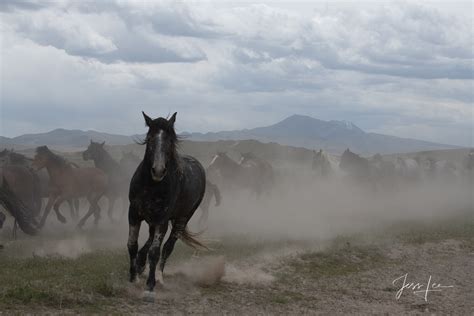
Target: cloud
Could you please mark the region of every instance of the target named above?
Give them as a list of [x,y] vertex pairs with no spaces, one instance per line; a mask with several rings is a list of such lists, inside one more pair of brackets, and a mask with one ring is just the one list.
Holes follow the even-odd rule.
[[[359,126],[368,130],[406,136],[419,126],[423,126],[423,139],[448,143],[472,144],[473,79],[472,18],[461,9],[451,10],[447,4],[383,2],[379,4],[307,3],[303,4],[277,3],[257,4],[221,2],[207,3],[164,1],[3,1],[0,7],[0,24],[2,35],[2,135],[11,135],[62,127],[77,128],[85,127],[124,134],[142,133],[143,126],[139,112],[144,109],[155,115],[179,112],[179,129],[190,131],[205,131],[265,126],[294,113],[311,115],[323,119],[353,120]],[[464,3],[466,12],[473,7]]]

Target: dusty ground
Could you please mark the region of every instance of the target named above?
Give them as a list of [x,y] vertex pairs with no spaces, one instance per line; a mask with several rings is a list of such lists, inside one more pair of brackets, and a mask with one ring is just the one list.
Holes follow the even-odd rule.
[[[127,254],[124,240],[116,239],[114,245],[109,242],[111,231],[98,231],[91,229],[81,233],[50,232],[37,239],[22,237],[16,242],[4,242],[5,247],[0,253],[0,314],[35,313],[54,313],[221,314],[332,314],[443,314],[474,315],[474,225],[472,209],[451,219],[424,224],[418,223],[400,223],[369,233],[338,236],[329,240],[254,240],[244,236],[232,235],[208,241],[213,248],[211,252],[197,254],[181,245],[174,253],[165,277],[166,287],[157,289],[153,302],[145,301],[143,294],[143,279],[135,285],[127,282]],[[395,298],[401,284],[391,282],[407,273],[407,282],[426,284],[431,274],[431,282],[453,287],[444,289],[440,292],[429,292],[426,301],[422,295],[416,296],[411,289],[405,289],[399,299]],[[3,231],[3,239],[9,231]]]

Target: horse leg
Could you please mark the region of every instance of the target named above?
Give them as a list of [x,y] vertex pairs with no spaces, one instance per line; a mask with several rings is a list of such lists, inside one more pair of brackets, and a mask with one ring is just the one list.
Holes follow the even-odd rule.
[[117,198],[116,196],[109,196],[108,199],[108,217],[113,224],[114,220],[112,215],[115,204],[115,202]]
[[65,201],[65,198],[61,197],[59,197],[54,204],[53,208],[57,216],[58,221],[59,221],[62,223],[66,223],[66,219],[65,218],[60,212],[59,208],[61,204]]
[[138,256],[136,260],[136,269],[138,274],[140,275],[143,273],[146,263],[148,252],[152,244],[154,238],[155,232],[155,226],[150,224],[149,229],[149,237],[145,244],[143,246],[138,252]]
[[100,218],[99,214],[100,209],[97,204],[98,198],[93,196],[93,195],[87,196],[90,206],[88,211],[84,216],[79,222],[77,225],[77,228],[81,229],[84,225],[88,218],[89,218],[93,213],[95,217],[95,223],[97,223],[99,218]]
[[161,278],[163,278],[164,269],[166,264],[166,262],[173,250],[176,242],[180,237],[186,226],[186,222],[174,222],[173,225],[172,230],[168,239],[165,243],[163,247],[162,254],[161,263],[160,261]]
[[72,199],[68,199],[67,202],[68,203],[71,215],[71,217],[73,220],[77,220],[77,213],[75,209],[74,203]]
[[43,227],[48,216],[50,212],[54,202],[56,200],[57,196],[55,195],[50,195],[42,217],[39,224],[39,227]]
[[12,232],[12,236],[15,241],[17,238],[17,234],[18,224],[16,219],[15,218]]
[[73,202],[75,210],[75,215],[77,220],[79,217],[79,211],[80,205],[79,198],[75,199],[74,198]]
[[128,250],[129,254],[130,262],[129,281],[134,282],[136,278],[137,273],[136,266],[136,259],[138,248],[138,240],[141,223],[141,221],[132,219],[130,215],[131,211],[129,213],[129,233],[127,245]]
[[[167,222],[158,226],[158,231],[155,230],[155,235],[148,254],[149,268],[149,274],[146,282],[146,286],[148,291],[153,291],[156,284],[155,274],[156,272],[156,267],[160,258],[160,253],[161,245],[166,234],[168,226]],[[162,273],[160,273],[160,283],[163,284],[162,279]]]

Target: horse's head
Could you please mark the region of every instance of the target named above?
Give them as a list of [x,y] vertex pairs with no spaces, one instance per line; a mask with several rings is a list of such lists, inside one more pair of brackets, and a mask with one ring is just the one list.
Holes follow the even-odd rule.
[[144,142],[146,145],[145,159],[146,163],[150,165],[150,170],[153,181],[160,182],[166,176],[168,167],[173,163],[177,163],[177,149],[178,139],[174,127],[177,113],[173,114],[170,119],[160,117],[155,119],[150,118],[142,111],[147,127],[149,128]]
[[87,161],[88,160],[95,160],[102,156],[103,152],[105,151],[104,147],[105,143],[105,141],[101,143],[97,142],[93,142],[91,139],[89,146],[88,147],[82,154],[83,159]]
[[36,148],[36,153],[33,160],[32,165],[33,169],[37,171],[45,167],[50,159],[50,156],[51,152],[47,146],[41,146]]

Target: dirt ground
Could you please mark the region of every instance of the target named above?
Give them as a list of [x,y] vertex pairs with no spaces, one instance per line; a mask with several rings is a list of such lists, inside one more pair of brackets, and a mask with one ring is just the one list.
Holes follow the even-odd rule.
[[[127,282],[128,263],[124,237],[111,246],[109,239],[115,228],[100,231],[92,229],[79,233],[49,232],[35,239],[20,236],[20,240],[4,242],[5,249],[0,250],[0,314],[88,314],[92,313],[143,314],[228,314],[232,315],[279,314],[291,315],[306,314],[336,315],[341,314],[363,315],[380,314],[474,315],[474,225],[472,209],[467,211],[449,220],[436,221],[428,224],[414,223],[400,223],[367,233],[340,235],[327,240],[255,239],[237,235],[231,235],[207,241],[213,249],[209,252],[196,253],[180,244],[168,266],[165,276],[165,285],[150,296],[144,293],[144,278],[134,285]],[[431,275],[430,285],[452,286],[428,292],[415,294],[412,289],[405,288],[397,300],[397,292],[402,287],[403,279],[392,282],[407,274],[406,283],[421,283],[419,291],[424,290]],[[2,233],[2,240],[6,239],[7,230]]]

